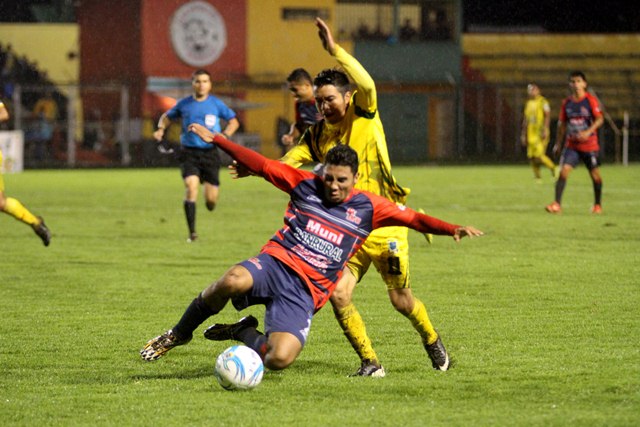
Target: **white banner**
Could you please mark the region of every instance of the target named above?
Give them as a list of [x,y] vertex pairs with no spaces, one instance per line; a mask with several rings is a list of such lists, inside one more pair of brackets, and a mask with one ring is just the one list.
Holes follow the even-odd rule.
[[0,173],[14,173],[23,171],[24,136],[23,131],[0,131],[0,150],[2,153],[2,161],[0,165]]

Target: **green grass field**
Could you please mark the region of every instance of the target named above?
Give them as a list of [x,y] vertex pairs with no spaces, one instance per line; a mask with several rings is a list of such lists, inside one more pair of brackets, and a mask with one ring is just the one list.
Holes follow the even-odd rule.
[[[198,215],[200,241],[188,245],[181,201],[183,192],[178,170],[103,170],[31,171],[5,176],[6,194],[18,198],[34,212],[44,216],[54,235],[50,248],[45,248],[29,228],[6,215],[0,215],[0,417],[3,425],[92,425],[491,426],[640,426],[640,166],[604,166],[604,215],[591,216],[592,190],[584,167],[577,169],[568,182],[561,216],[548,215],[542,208],[554,198],[551,178],[535,185],[527,165],[468,167],[397,167],[394,172],[400,182],[412,188],[410,204],[447,221],[474,225],[487,233],[484,237],[455,244],[451,238],[437,237],[429,247],[418,233],[411,233],[412,282],[415,294],[424,301],[456,366],[446,374],[433,371],[410,323],[392,309],[377,273],[372,270],[359,285],[355,298],[388,375],[383,379],[347,377],[360,363],[342,334],[329,306],[316,315],[307,346],[293,366],[282,372],[267,372],[260,387],[250,392],[227,392],[218,386],[212,374],[214,359],[227,345],[204,340],[198,331],[193,341],[154,363],[143,362],[137,353],[145,342],[173,325],[196,294],[236,262],[251,257],[281,224],[287,196],[256,177],[233,181],[223,174],[220,204],[215,213],[208,213],[200,201]],[[206,324],[233,321],[250,312],[261,318],[260,306],[239,314],[230,307]]]

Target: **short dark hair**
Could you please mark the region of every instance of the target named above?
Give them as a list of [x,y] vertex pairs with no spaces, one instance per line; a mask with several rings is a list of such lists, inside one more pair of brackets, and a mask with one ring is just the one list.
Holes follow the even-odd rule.
[[344,95],[348,91],[350,90],[350,83],[346,73],[337,69],[324,69],[316,76],[313,82],[314,86],[317,88],[327,85],[332,85],[336,87],[340,93]]
[[569,80],[574,77],[579,77],[586,82],[587,82],[587,80],[585,74],[581,71],[575,70],[577,71],[572,71],[569,75]]
[[208,75],[211,81],[211,74],[207,71],[203,69],[198,69],[192,73],[192,80],[195,80],[198,76],[203,75]]
[[359,161],[358,160],[358,156],[355,150],[350,147],[350,146],[342,144],[338,144],[329,150],[326,155],[325,160],[325,165],[341,166],[349,166],[355,176],[356,172],[357,174]]
[[307,82],[310,84],[312,83],[312,79],[309,73],[303,68],[296,68],[289,74],[286,80],[288,82]]

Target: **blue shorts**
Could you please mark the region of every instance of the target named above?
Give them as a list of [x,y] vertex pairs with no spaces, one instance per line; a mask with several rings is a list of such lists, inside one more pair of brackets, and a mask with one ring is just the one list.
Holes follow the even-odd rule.
[[266,306],[264,325],[266,336],[273,332],[287,332],[296,336],[303,346],[307,339],[314,311],[314,304],[313,299],[306,285],[298,275],[278,260],[267,254],[261,254],[238,264],[248,269],[253,278],[253,287],[248,293],[232,300],[234,307],[239,311],[253,305],[261,304]]
[[575,168],[581,160],[584,163],[588,170],[594,169],[600,166],[599,156],[599,152],[595,151],[587,152],[583,152],[568,148],[565,148],[561,156],[560,160],[560,164],[567,164]]

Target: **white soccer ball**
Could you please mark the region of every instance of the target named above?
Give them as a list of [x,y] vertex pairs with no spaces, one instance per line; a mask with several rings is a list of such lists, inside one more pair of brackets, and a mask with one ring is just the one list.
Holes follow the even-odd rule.
[[263,363],[259,355],[252,349],[243,345],[235,345],[226,349],[217,357],[214,374],[219,384],[226,390],[245,390],[254,388],[259,385],[262,379],[264,371]]

